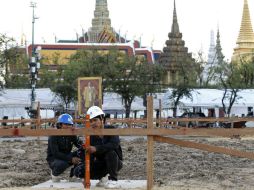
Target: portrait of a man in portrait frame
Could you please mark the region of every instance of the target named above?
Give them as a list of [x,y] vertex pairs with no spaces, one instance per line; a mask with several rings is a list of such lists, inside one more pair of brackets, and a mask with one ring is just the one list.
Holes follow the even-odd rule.
[[100,77],[81,77],[83,78],[78,78],[78,105],[79,115],[81,115],[85,114],[89,107],[93,106],[97,106],[101,107],[102,101],[102,89],[101,91],[102,78]]

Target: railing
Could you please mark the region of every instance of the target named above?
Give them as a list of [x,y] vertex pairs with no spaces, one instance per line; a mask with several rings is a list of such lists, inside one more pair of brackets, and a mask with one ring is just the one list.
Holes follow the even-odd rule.
[[[229,129],[219,128],[196,128],[180,127],[176,124],[179,122],[199,121],[218,122],[229,122],[231,123],[243,121],[254,121],[254,118],[188,118],[177,118],[161,119],[157,120],[153,119],[153,101],[152,97],[148,97],[148,109],[147,111],[148,115],[146,120],[142,119],[113,119],[107,120],[107,122],[114,123],[128,123],[130,127],[121,129],[120,128],[114,129],[97,129],[87,128],[59,129],[58,130],[48,127],[43,127],[48,123],[52,123],[56,122],[56,118],[48,119],[40,119],[40,116],[36,119],[26,119],[0,120],[1,123],[6,123],[6,126],[0,126],[0,136],[35,136],[39,137],[41,136],[64,135],[80,135],[84,136],[99,135],[108,135],[131,136],[147,136],[147,189],[151,190],[153,186],[153,163],[154,141],[172,144],[179,146],[197,149],[212,152],[225,154],[233,156],[242,157],[250,159],[254,159],[254,153],[242,151],[221,147],[199,143],[175,139],[167,136],[181,135],[192,136],[205,136],[209,137],[212,136],[229,137],[254,136],[254,128],[245,128],[237,129],[233,128]],[[132,127],[138,124],[146,125],[144,128],[138,128]],[[84,119],[75,120],[76,123],[84,124]],[[164,127],[164,122],[173,127],[169,129]],[[155,127],[156,123],[160,123],[160,127]],[[20,125],[11,125],[15,123]],[[23,123],[27,125],[22,126]]]

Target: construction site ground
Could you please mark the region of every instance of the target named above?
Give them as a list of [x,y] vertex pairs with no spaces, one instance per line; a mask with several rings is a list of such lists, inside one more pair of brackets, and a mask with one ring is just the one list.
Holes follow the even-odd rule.
[[[155,143],[154,148],[154,177],[155,189],[161,190],[182,189],[198,189],[202,190],[207,189],[211,190],[220,189],[253,189],[254,185],[254,161],[246,158],[241,158],[220,154],[180,147],[164,143]],[[8,138],[4,137],[0,139],[0,189],[5,190],[34,190],[33,186],[50,180],[50,171],[46,161],[46,156],[47,142],[46,138],[40,137],[40,141],[35,138]],[[123,149],[124,161],[124,166],[119,175],[119,180],[146,180],[146,168],[147,144],[146,137],[121,137],[121,144]],[[182,136],[177,138],[201,143],[254,152],[254,138],[231,139],[227,138],[189,137]],[[147,189],[145,187],[140,187],[135,190]],[[79,190],[84,188],[70,188],[73,190]],[[60,189],[52,187],[51,190]],[[93,188],[98,190],[103,188]]]

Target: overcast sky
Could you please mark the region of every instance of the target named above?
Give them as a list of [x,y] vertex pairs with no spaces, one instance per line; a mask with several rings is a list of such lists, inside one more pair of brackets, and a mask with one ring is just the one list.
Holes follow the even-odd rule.
[[[244,0],[176,0],[176,4],[179,27],[190,53],[196,53],[202,48],[206,56],[210,42],[210,33],[211,29],[216,31],[218,25],[220,29],[221,41],[223,52],[228,60],[230,59],[238,36],[241,20]],[[162,50],[171,28],[173,12],[173,0],[108,0],[108,5],[112,26],[123,35],[127,32],[127,38],[139,40],[141,35],[141,41],[143,46],[151,46],[154,39],[153,48]],[[91,21],[93,17],[93,12],[95,8],[95,0],[35,0],[37,3],[36,14],[39,18],[35,24],[35,43],[41,43],[45,40],[48,43],[54,43],[54,34],[59,39],[75,39],[77,31],[80,35],[83,28],[86,32],[91,25]],[[19,41],[23,31],[27,37],[28,43],[31,43],[32,19],[32,8],[29,8],[31,0],[0,0],[1,9],[0,14],[0,32],[13,37]],[[252,22],[254,25],[254,0],[249,0],[249,6]]]

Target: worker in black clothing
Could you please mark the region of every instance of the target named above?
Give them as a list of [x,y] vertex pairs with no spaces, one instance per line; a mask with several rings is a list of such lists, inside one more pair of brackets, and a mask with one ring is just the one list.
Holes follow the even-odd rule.
[[[117,183],[119,170],[123,167],[122,160],[122,149],[121,149],[119,136],[90,136],[90,146],[86,147],[85,151],[90,153],[90,175],[91,179],[100,179],[96,186],[107,188],[118,188],[119,184]],[[104,125],[104,113],[100,108],[96,106],[91,106],[86,113],[90,115],[90,121],[91,127],[95,129],[104,128],[113,128],[112,126]],[[74,170],[74,175],[77,177],[84,177],[84,159],[81,165],[80,163]]]
[[[61,174],[70,166],[79,164],[81,161],[80,157],[78,155],[77,151],[72,152],[73,145],[74,145],[78,148],[82,147],[82,141],[76,136],[50,136],[48,140],[47,159],[48,164],[51,169],[52,181],[55,182],[59,182],[60,180],[61,179],[57,177]],[[72,117],[68,114],[63,114],[59,116],[57,123],[57,128],[64,129],[65,129],[73,127],[73,121]]]

